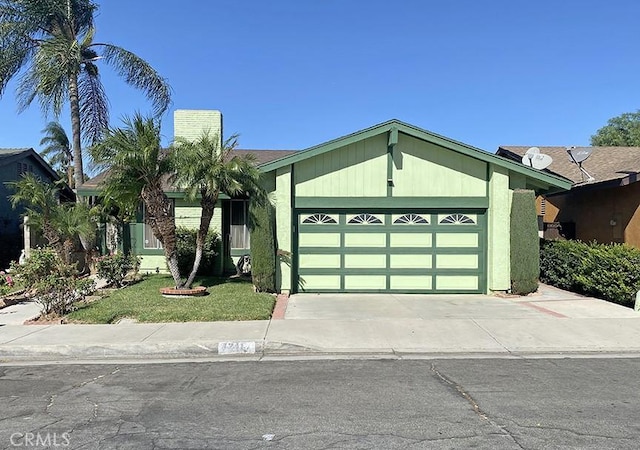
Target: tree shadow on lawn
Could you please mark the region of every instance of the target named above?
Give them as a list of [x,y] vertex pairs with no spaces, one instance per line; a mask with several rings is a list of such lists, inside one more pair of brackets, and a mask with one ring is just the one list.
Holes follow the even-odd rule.
[[239,276],[233,275],[231,276],[221,276],[223,277],[215,276],[197,276],[194,281],[194,286],[201,285],[201,286],[212,287],[225,284],[251,284],[252,280],[250,276]]

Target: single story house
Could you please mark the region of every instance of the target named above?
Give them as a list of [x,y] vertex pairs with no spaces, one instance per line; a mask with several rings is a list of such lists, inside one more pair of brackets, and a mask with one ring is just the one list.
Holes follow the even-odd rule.
[[[0,153],[0,269],[7,269],[11,260],[18,260],[25,243],[23,221],[24,207],[20,205],[13,209],[9,197],[15,192],[5,183],[18,181],[24,173],[32,173],[44,181],[53,182],[60,180],[59,176],[41,156],[32,148],[1,148]],[[69,197],[73,197],[73,193],[66,189],[63,194]]]
[[[541,172],[510,160],[396,120],[391,120],[301,151],[253,151],[264,174],[265,186],[275,199],[277,245],[280,257],[277,270],[277,289],[282,292],[375,292],[478,293],[509,290],[510,286],[510,208],[513,189],[523,188],[546,194],[566,190],[572,183],[554,174]],[[224,254],[230,256],[249,252],[246,200],[222,198],[212,226],[223,236]],[[174,135],[195,139],[203,130],[222,131],[222,119],[219,112],[182,110],[175,113]],[[132,247],[143,259],[143,269],[165,269],[161,248],[141,220],[131,226]],[[196,226],[199,215],[198,206],[185,203],[179,191],[168,187],[167,192],[175,201],[175,215],[177,224]],[[81,195],[99,194],[99,184],[91,180],[78,189]]]
[[[640,147],[582,147],[575,150],[588,150],[592,153],[581,165],[594,180],[590,180],[570,158],[565,147],[539,147],[541,153],[551,156],[553,160],[546,171],[570,179],[573,185],[570,191],[544,194],[538,197],[537,202],[538,212],[544,224],[545,236],[551,238],[562,237],[581,240],[586,242],[595,241],[603,243],[626,243],[640,248],[640,175]],[[529,147],[517,146],[500,146],[497,152],[498,155],[520,162],[522,157]]]

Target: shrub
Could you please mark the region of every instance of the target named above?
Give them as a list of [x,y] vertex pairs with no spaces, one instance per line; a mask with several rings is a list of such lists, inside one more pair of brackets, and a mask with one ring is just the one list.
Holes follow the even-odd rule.
[[533,191],[516,189],[513,194],[510,222],[510,242],[511,256],[510,260],[511,270],[511,289],[514,294],[525,295],[536,291],[538,287],[539,265],[539,242],[536,211],[535,206],[535,195]]
[[251,266],[252,280],[255,287],[258,292],[275,292],[276,288],[276,256],[274,223],[275,217],[272,205],[268,203],[265,205],[259,205],[250,203],[251,233]]
[[608,245],[593,243],[590,247],[589,253],[583,262],[580,273],[576,275],[576,280],[586,294],[628,306],[633,306],[636,292],[640,289],[640,250],[627,245],[621,244]]
[[541,247],[540,258],[540,280],[544,283],[555,286],[559,288],[576,292],[581,292],[581,289],[576,279],[579,269],[589,252],[589,246],[585,243],[578,241],[545,241]]
[[124,280],[128,273],[133,270],[136,274],[140,265],[140,259],[132,254],[117,253],[117,254],[99,257],[96,261],[97,275],[106,280],[109,285],[113,285],[117,287],[122,287],[125,285]]
[[541,253],[541,280],[546,283],[576,292],[600,298],[627,306],[633,307],[636,293],[640,288],[640,250],[625,244],[605,244],[593,243],[587,244],[577,241],[550,241],[543,245]]
[[78,280],[78,273],[75,266],[64,262],[54,250],[47,248],[33,250],[30,256],[23,265],[12,263],[12,270],[25,286],[30,297],[41,306],[42,314],[46,315],[51,314],[64,315],[72,309],[74,303],[82,299],[89,293],[94,290],[94,282],[90,279]]
[[[195,258],[197,229],[182,227],[177,227],[176,230],[178,261],[178,266],[181,274],[189,274],[192,269]],[[204,245],[202,259],[197,273],[201,275],[212,275],[215,271],[215,265],[219,250],[220,241],[219,236],[216,232],[209,231]]]
[[2,296],[10,292],[11,290],[14,286],[14,281],[11,275],[6,274],[4,271],[0,271],[0,296]]

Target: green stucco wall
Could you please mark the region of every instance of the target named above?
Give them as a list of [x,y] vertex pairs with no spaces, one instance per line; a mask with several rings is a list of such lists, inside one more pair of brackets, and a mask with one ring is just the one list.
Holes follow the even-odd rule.
[[[291,225],[292,223],[292,201],[291,166],[287,166],[276,170],[275,187],[276,234],[278,249],[283,253],[287,253],[292,254],[293,250]],[[276,288],[279,292],[290,292],[292,287],[292,282],[291,261],[286,257],[280,257],[277,269]]]
[[488,291],[505,291],[510,289],[510,213],[512,192],[509,188],[510,179],[508,170],[503,168],[492,165],[490,169],[488,223]]

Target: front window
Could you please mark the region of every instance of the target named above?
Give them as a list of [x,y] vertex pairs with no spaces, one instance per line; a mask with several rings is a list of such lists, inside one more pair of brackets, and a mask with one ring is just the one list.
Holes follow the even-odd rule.
[[[162,244],[158,238],[154,234],[151,226],[147,222],[147,212],[146,207],[147,206],[143,205],[143,214],[144,224],[143,231],[144,249],[161,249],[163,248]],[[171,214],[174,215],[174,204],[172,199],[171,204],[172,209]]]
[[250,248],[250,239],[248,225],[248,200],[230,200],[231,217],[230,236],[231,246],[230,244],[231,249],[246,249]]

